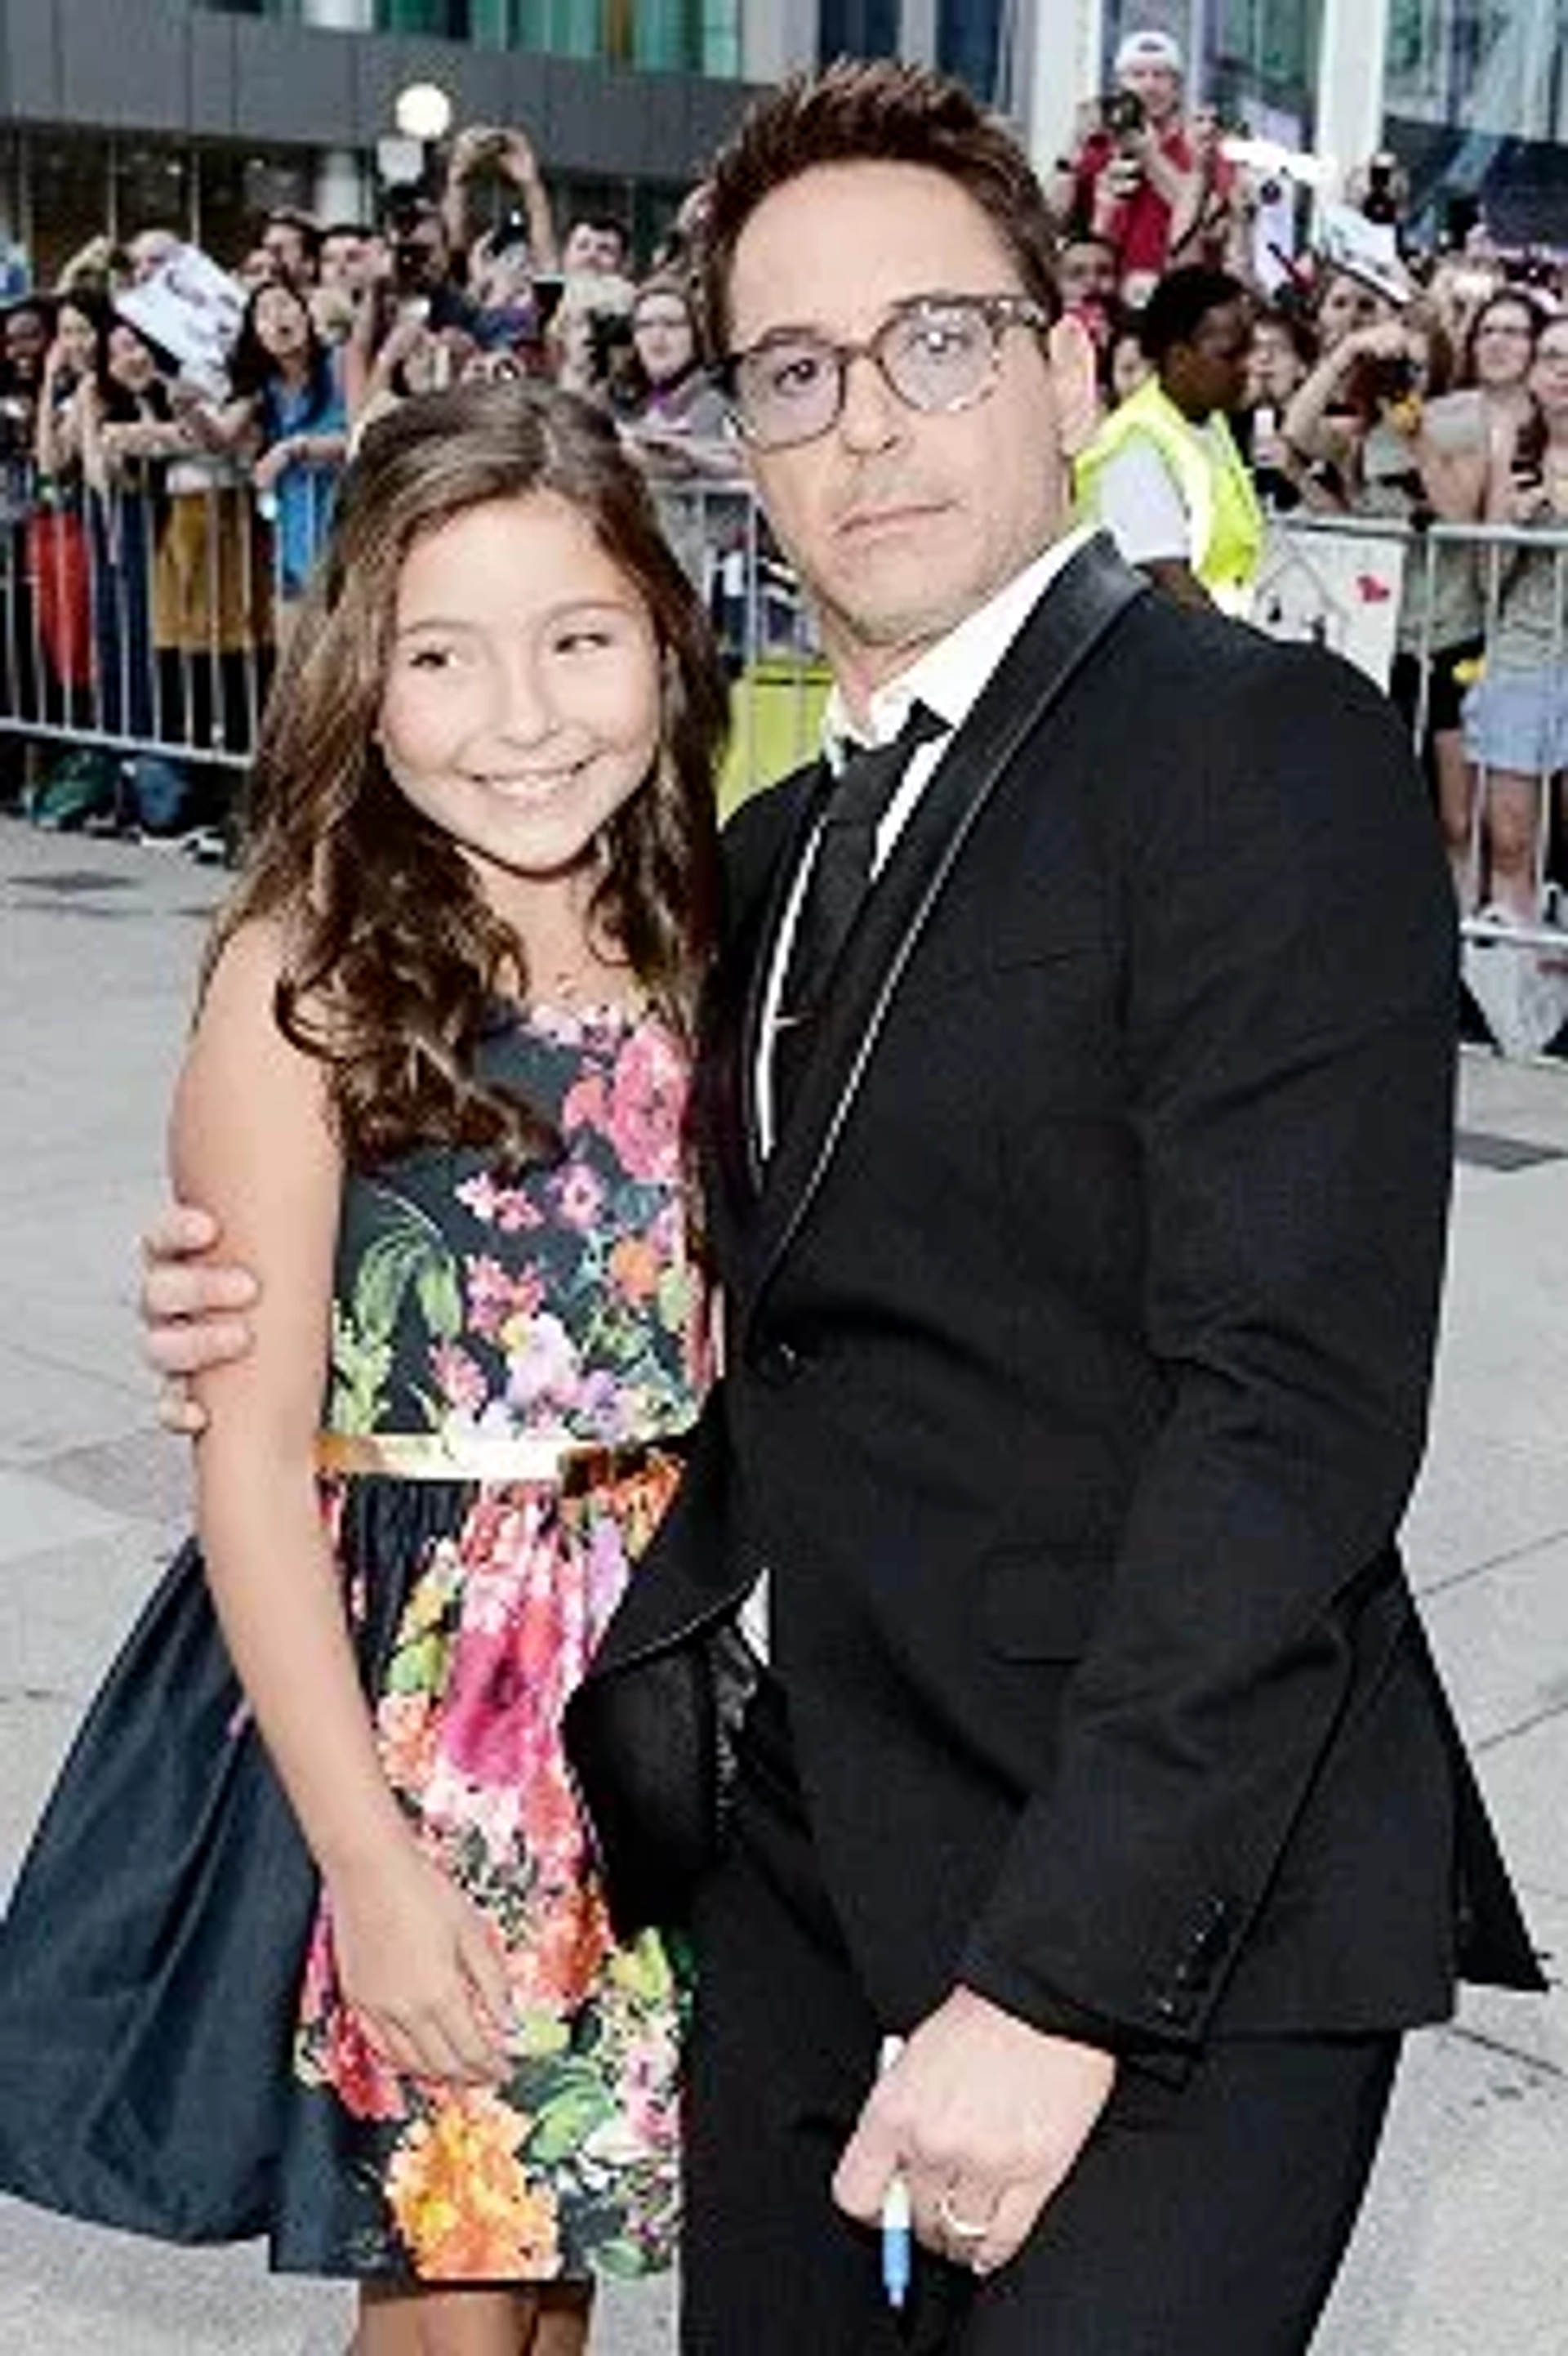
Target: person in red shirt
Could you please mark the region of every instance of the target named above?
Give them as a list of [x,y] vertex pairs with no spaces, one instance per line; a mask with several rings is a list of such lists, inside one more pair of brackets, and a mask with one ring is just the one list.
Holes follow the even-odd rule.
[[1146,300],[1156,280],[1176,261],[1200,259],[1195,251],[1204,216],[1215,200],[1228,201],[1234,185],[1234,169],[1211,143],[1200,149],[1182,112],[1183,53],[1174,37],[1162,30],[1146,29],[1127,34],[1115,57],[1115,91],[1072,160],[1062,159],[1054,195],[1057,209],[1077,233],[1104,240],[1116,250],[1121,300],[1136,308]]

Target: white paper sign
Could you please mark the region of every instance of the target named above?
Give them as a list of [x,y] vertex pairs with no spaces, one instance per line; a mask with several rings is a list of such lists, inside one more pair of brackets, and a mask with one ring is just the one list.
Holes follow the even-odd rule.
[[1382,532],[1295,526],[1288,518],[1272,522],[1253,595],[1251,618],[1255,626],[1278,638],[1322,645],[1348,659],[1386,691],[1393,663],[1406,557],[1404,540]]
[[1392,223],[1373,222],[1353,206],[1325,200],[1318,207],[1314,239],[1322,259],[1331,268],[1350,273],[1396,303],[1408,302],[1413,289],[1399,252],[1396,230]]
[[243,287],[199,248],[184,243],[173,249],[151,277],[115,294],[116,311],[172,355],[184,375],[205,390],[220,396],[228,389],[227,365],[247,300]]

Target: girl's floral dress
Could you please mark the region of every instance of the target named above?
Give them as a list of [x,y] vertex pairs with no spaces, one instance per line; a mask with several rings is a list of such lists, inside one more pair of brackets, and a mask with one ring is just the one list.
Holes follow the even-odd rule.
[[290,2269],[461,2282],[641,2274],[669,2263],[676,2228],[681,1961],[657,1935],[614,1944],[561,1753],[560,1713],[677,1477],[677,1455],[654,1444],[691,1424],[707,1374],[704,1295],[688,1251],[681,1134],[687,1076],[680,1047],[650,1012],[534,1012],[507,1024],[489,1044],[490,1064],[559,1126],[560,1158],[506,1180],[473,1154],[426,1151],[347,1186],[335,1291],[330,1430],[346,1434],[561,1435],[607,1450],[570,1482],[411,1480],[359,1472],[324,1483],[387,1775],[426,1850],[488,1916],[503,1944],[514,2005],[512,2069],[502,2085],[468,2089],[399,2076],[373,2055],[339,1995],[325,1895],[304,1959],[293,2060],[296,2090],[272,2230],[274,2263]]
[[[0,2191],[118,2228],[194,2244],[270,2238],[274,2265],[299,2272],[438,2283],[535,2281],[653,2271],[674,2254],[682,1964],[663,1939],[614,1944],[560,1750],[560,1712],[678,1477],[675,1437],[692,1424],[708,1376],[706,1303],[688,1248],[683,1138],[687,1073],[677,1040],[648,1010],[566,1014],[497,1015],[485,1063],[553,1122],[560,1152],[512,1180],[466,1152],[421,1151],[345,1187],[325,1420],[338,1463],[381,1451],[382,1470],[335,1473],[321,1483],[381,1759],[418,1841],[489,1918],[511,1983],[510,2065],[503,2083],[470,2089],[395,2074],[368,2049],[340,1996],[321,1882],[233,1672],[197,1541],[177,1549],[96,1692],[18,1871],[0,1926]],[[391,1463],[490,1443],[518,1446],[478,1479],[390,1477]],[[554,1469],[562,1440],[574,1448],[568,1479],[539,1478],[541,1451]]]

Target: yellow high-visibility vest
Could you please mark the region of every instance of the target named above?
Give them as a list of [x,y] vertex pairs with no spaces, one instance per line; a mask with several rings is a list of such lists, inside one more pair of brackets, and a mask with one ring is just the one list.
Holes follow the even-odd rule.
[[1177,485],[1188,519],[1189,562],[1192,572],[1223,610],[1244,616],[1250,609],[1252,586],[1259,568],[1264,535],[1264,519],[1249,471],[1222,413],[1215,412],[1202,430],[1193,425],[1152,375],[1110,413],[1074,464],[1074,483],[1080,519],[1099,522],[1097,487],[1104,465],[1130,441],[1139,436],[1153,444]]

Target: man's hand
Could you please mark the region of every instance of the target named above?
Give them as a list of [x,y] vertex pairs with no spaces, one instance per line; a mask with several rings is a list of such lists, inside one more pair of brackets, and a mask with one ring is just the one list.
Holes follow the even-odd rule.
[[138,1308],[145,1329],[142,1348],[148,1362],[165,1380],[159,1405],[160,1419],[172,1431],[194,1437],[205,1428],[206,1416],[187,1390],[185,1378],[242,1356],[252,1344],[253,1331],[243,1312],[255,1304],[259,1287],[248,1269],[208,1261],[203,1257],[217,1244],[219,1226],[205,1211],[175,1204],[162,1211],[142,1238],[143,1275]]
[[995,2272],[1019,2251],[1045,2205],[1069,2173],[1111,2093],[1118,2065],[1102,2050],[1041,2032],[962,1987],[912,2033],[899,2061],[875,2083],[834,2177],[834,2198],[848,2215],[874,2226],[891,2179],[901,2170],[909,2188],[916,2234],[926,2246],[976,2273]]
[[524,132],[514,126],[505,132],[498,157],[501,167],[516,186],[528,188],[538,183],[540,177],[535,150]]
[[505,135],[500,130],[478,123],[460,129],[453,141],[448,166],[449,179],[464,181],[475,176],[480,168],[495,159]]

